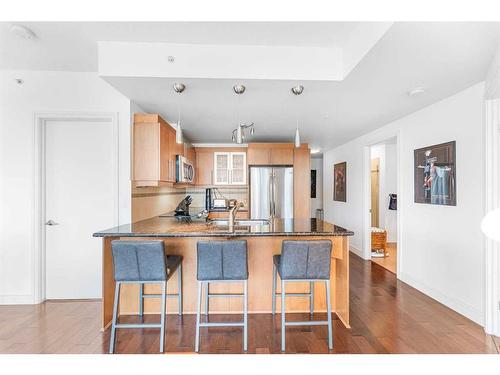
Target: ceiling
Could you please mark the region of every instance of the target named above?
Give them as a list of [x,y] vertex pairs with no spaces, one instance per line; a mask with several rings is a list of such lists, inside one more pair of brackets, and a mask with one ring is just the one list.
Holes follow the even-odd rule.
[[[302,96],[294,97],[289,91],[298,81],[274,80],[255,80],[172,78],[106,77],[108,82],[136,102],[146,111],[159,112],[169,121],[177,122],[177,104],[181,109],[182,123],[185,133],[195,142],[230,142],[231,131],[238,121],[255,122],[256,133],[247,141],[292,141],[298,117],[303,141],[320,150],[329,149],[395,120],[484,80],[485,74],[500,41],[500,23],[395,23],[371,49],[343,81],[307,81]],[[180,80],[188,86],[180,98],[172,91],[172,84]],[[236,83],[243,83],[247,88],[244,95],[236,97],[231,88]],[[413,97],[408,96],[408,91],[417,87],[425,87],[426,93]]]
[[97,41],[159,42],[189,44],[240,45],[285,46],[335,47],[343,49],[353,43],[357,43],[364,33],[370,32],[370,26],[381,23],[373,22],[23,22],[22,25],[27,27],[37,35],[36,41],[22,40],[9,32],[12,23],[0,22],[0,69],[86,71],[97,71]]
[[[168,121],[176,122],[178,98],[172,89],[172,83],[182,81],[187,87],[179,102],[184,133],[195,142],[230,142],[231,131],[238,121],[255,122],[256,132],[248,141],[292,141],[297,118],[299,121],[302,139],[314,148],[329,149],[451,95],[483,80],[489,65],[500,41],[500,23],[394,23],[366,53],[342,81],[252,80],[175,77],[168,78],[142,77],[103,77],[112,85],[142,107],[145,111],[161,113]],[[243,45],[347,47],[364,23],[326,23],[106,23],[23,23],[39,36],[38,42],[13,40],[7,31],[10,24],[0,24],[0,69],[19,69],[97,71],[97,41],[127,41]],[[304,94],[295,98],[290,92],[290,88],[300,82],[305,85]],[[236,97],[231,88],[236,83],[244,83],[247,89],[244,95]],[[416,87],[425,87],[426,93],[410,98],[406,92]]]

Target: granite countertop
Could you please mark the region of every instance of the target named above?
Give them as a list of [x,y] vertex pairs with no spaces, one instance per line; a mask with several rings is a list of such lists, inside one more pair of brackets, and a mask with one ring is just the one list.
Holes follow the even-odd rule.
[[94,233],[93,237],[209,237],[237,237],[260,236],[353,236],[353,232],[333,224],[317,219],[273,219],[270,224],[246,226],[235,226],[234,232],[228,232],[228,228],[207,223],[204,219],[195,219],[191,222],[183,222],[171,217],[154,217],[139,222],[123,225]]

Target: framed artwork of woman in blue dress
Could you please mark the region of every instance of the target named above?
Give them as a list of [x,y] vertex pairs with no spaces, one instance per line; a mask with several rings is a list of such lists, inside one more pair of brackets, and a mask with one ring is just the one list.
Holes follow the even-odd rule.
[[414,197],[416,203],[456,206],[456,142],[452,141],[445,143],[421,148],[414,151]]

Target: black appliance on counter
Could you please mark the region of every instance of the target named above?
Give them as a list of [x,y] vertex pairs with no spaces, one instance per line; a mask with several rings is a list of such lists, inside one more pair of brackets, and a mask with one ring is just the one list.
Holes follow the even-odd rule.
[[188,195],[179,203],[175,210],[175,217],[190,217],[189,211],[189,207],[192,202],[192,196]]
[[206,189],[205,198],[205,208],[207,211],[211,209],[213,206],[213,196],[211,187]]

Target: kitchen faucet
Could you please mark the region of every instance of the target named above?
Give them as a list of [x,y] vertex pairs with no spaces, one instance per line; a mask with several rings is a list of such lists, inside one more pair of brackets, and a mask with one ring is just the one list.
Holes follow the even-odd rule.
[[230,209],[229,214],[229,224],[228,222],[230,232],[234,232],[234,224],[236,215],[239,209],[240,208],[244,206],[243,202],[238,202]]

